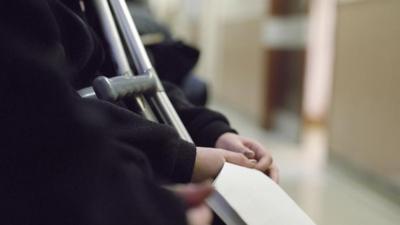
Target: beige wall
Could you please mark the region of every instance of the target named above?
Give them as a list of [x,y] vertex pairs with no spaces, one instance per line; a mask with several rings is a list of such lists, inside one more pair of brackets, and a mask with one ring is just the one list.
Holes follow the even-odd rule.
[[177,37],[201,48],[201,58],[196,71],[203,79],[207,80],[211,88],[212,97],[221,103],[229,105],[248,115],[260,120],[263,114],[262,107],[265,100],[264,63],[264,50],[262,40],[262,31],[265,15],[269,0],[151,0],[154,11],[161,20],[169,24]]
[[266,81],[263,68],[263,47],[260,41],[261,24],[261,20],[249,20],[231,24],[225,24],[222,31],[224,35],[220,40],[218,46],[220,49],[218,60],[216,66],[216,74],[211,84],[214,95],[216,99],[232,106],[236,109],[249,115],[254,118],[261,120],[263,107],[264,106]]
[[199,67],[199,73],[209,81],[213,97],[218,101],[231,106],[236,109],[254,118],[261,120],[264,97],[265,80],[264,77],[264,61],[262,37],[262,28],[265,16],[266,6],[267,1],[263,0],[249,0],[245,1],[239,0],[206,0],[203,5],[204,9],[202,14],[199,44],[202,50],[202,58]]
[[364,1],[343,1],[339,4],[338,15],[336,57],[334,76],[333,101],[330,118],[330,147],[335,155],[338,155],[350,162],[355,166],[369,173],[388,178],[393,183],[397,183],[400,188],[400,0],[366,0]]

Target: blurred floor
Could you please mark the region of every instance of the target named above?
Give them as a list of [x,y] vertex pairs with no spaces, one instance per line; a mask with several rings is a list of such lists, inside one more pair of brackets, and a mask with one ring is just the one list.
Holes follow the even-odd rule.
[[281,185],[288,193],[310,216],[315,221],[317,225],[400,225],[400,206],[367,187],[361,180],[353,174],[347,174],[345,169],[339,168],[339,166],[327,160],[326,133],[323,128],[306,128],[299,143],[290,143],[277,134],[263,130],[257,126],[256,122],[232,109],[222,104],[211,104],[211,108],[217,109],[227,115],[235,128],[239,130],[242,135],[252,137],[260,141],[272,151],[281,171]]

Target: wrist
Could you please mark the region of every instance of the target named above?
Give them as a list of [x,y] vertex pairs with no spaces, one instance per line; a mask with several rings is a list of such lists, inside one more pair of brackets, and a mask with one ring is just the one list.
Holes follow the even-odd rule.
[[196,150],[197,152],[195,162],[195,164],[192,176],[192,182],[201,182],[210,179],[214,179],[218,174],[222,168],[225,162],[225,159],[222,153],[218,149],[199,147],[198,146]]

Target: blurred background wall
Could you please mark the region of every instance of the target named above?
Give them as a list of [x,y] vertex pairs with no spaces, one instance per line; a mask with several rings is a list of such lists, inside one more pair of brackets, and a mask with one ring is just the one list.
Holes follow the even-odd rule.
[[[223,101],[246,113],[255,118],[261,118],[263,113],[264,93],[265,81],[264,74],[265,68],[263,56],[264,52],[262,40],[262,26],[266,16],[265,13],[267,9],[267,1],[261,0],[249,0],[245,2],[238,0],[183,0],[182,3],[183,9],[179,8],[178,12],[171,12],[175,16],[166,16],[167,12],[160,16],[171,25],[177,35],[188,42],[193,44],[200,48],[202,52],[202,57],[197,69],[199,75],[203,78],[207,80],[210,86],[213,98]],[[156,6],[164,8],[160,5]]]
[[[202,55],[196,70],[197,74],[209,84],[211,96],[211,105],[224,105],[248,119],[259,129],[275,135],[269,142],[277,137],[284,142],[300,146],[308,136],[307,129],[316,128],[323,139],[316,151],[307,151],[304,157],[306,165],[318,163],[307,159],[320,158],[336,168],[343,168],[346,174],[357,174],[357,179],[364,180],[363,187],[372,187],[384,195],[391,195],[390,199],[400,203],[400,87],[400,0],[150,0],[152,9],[160,21],[170,26],[177,38],[181,39],[201,49]],[[327,170],[327,167],[313,167],[314,170]],[[297,160],[301,157],[290,155],[291,159]],[[287,167],[296,166],[281,163]],[[325,159],[325,149],[329,157]]]
[[338,4],[336,46],[332,106],[329,124],[330,136],[330,147],[332,153],[352,166],[365,172],[381,181],[385,181],[400,188],[400,90],[398,86],[400,82],[400,1],[396,0],[366,0],[364,1],[343,1]]

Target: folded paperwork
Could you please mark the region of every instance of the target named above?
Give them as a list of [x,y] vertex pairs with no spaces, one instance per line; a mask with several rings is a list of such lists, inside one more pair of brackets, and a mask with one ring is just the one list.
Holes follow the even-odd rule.
[[305,213],[288,195],[285,191],[281,189],[278,185],[265,175],[258,171],[237,166],[232,164],[226,163],[214,183],[216,189],[216,193],[212,197],[208,199],[208,204],[227,225],[316,225]]

